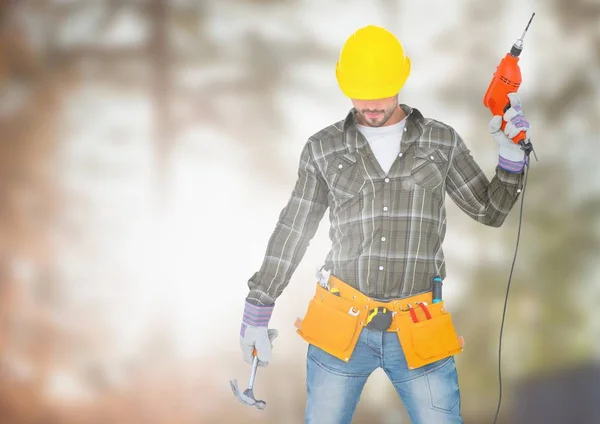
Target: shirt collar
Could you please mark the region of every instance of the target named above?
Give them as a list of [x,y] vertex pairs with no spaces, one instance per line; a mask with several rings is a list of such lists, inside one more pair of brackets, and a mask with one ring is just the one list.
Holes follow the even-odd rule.
[[[352,108],[348,113],[345,119],[343,130],[344,141],[351,151],[358,150],[364,147],[368,143],[356,126],[357,121],[356,116],[356,109]],[[418,123],[422,122],[424,118],[420,111],[405,104],[401,104],[399,105],[407,116],[405,130],[407,132],[405,140],[410,143],[415,140],[421,131],[421,127]]]

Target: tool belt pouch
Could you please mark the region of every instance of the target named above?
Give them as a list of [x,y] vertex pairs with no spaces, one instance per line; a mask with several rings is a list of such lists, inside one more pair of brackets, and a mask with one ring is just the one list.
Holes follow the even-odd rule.
[[305,341],[318,347],[330,354],[348,363],[360,334],[359,313],[350,300],[337,296],[317,284],[315,296],[311,300],[304,318],[299,324],[297,321],[297,332]]
[[449,312],[444,310],[443,301],[435,304],[426,306],[421,303],[407,313],[402,311],[401,320],[398,327],[398,336],[410,369],[415,369],[462,352],[462,349]]

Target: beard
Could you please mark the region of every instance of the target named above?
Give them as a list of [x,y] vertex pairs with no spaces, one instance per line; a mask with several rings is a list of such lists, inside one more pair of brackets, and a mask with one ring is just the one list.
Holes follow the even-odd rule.
[[[389,119],[395,111],[396,107],[387,110],[375,110],[363,109],[359,111],[359,113],[366,125],[373,127],[380,127],[384,125]],[[369,117],[368,114],[371,113],[375,113],[379,115],[375,117]]]

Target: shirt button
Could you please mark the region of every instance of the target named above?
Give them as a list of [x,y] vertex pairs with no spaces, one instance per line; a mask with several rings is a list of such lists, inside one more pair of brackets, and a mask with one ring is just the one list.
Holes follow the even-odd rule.
[[407,128],[405,126],[403,130],[406,132],[407,130]]
[[383,270],[384,269],[383,266],[379,266],[379,270]]
[[381,237],[381,241],[386,241],[386,237]]
[[433,160],[434,160],[434,156],[430,156],[430,159]]
[[521,189],[517,189],[517,193],[521,193],[522,190]]
[[342,169],[343,167],[343,165],[341,164],[339,164],[338,168]]
[[403,155],[403,153],[399,153],[398,157],[402,157]]
[[388,208],[386,205],[384,208],[383,206],[383,211],[387,211],[388,209]]
[[387,183],[390,181],[389,178],[385,178],[384,182],[385,181]]

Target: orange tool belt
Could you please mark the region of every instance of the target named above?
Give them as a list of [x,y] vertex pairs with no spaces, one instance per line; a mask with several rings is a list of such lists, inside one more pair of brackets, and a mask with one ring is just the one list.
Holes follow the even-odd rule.
[[317,283],[316,292],[310,302],[304,320],[296,319],[297,333],[307,342],[316,346],[345,362],[349,361],[362,330],[373,317],[375,308],[383,308],[391,313],[391,323],[385,331],[396,332],[405,355],[409,368],[414,369],[462,352],[462,340],[457,335],[452,322],[450,313],[445,310],[443,301],[431,305],[432,293],[428,292],[411,297],[384,302],[377,301],[363,294],[332,275],[329,278],[329,291]]

